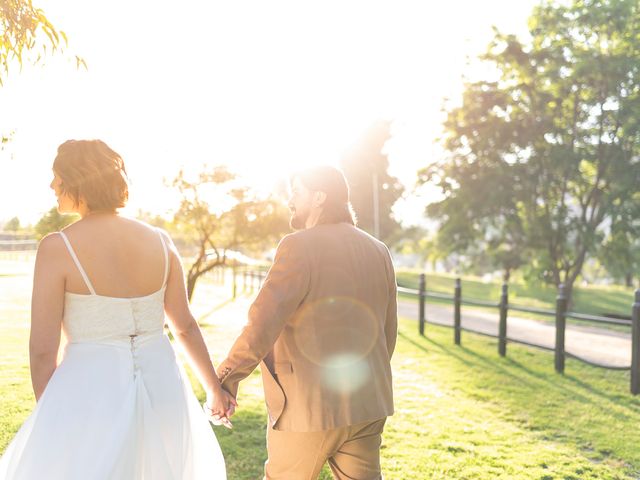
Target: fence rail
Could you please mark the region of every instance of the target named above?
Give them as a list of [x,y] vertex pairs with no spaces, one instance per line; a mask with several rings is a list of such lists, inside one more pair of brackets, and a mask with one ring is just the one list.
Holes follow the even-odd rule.
[[[630,390],[633,395],[640,393],[640,289],[636,290],[633,304],[631,308],[631,321],[622,319],[567,311],[567,302],[564,286],[560,285],[556,302],[556,309],[553,310],[513,305],[508,302],[508,285],[503,284],[501,298],[498,303],[479,300],[463,299],[461,292],[462,288],[460,279],[455,280],[454,295],[426,291],[426,277],[421,273],[419,283],[420,289],[414,289],[398,286],[399,292],[416,296],[419,302],[419,333],[423,335],[427,321],[425,313],[426,309],[425,303],[427,298],[435,298],[454,302],[454,342],[460,345],[460,331],[466,331],[498,339],[498,348],[500,356],[506,356],[506,343],[517,343],[554,352],[554,358],[555,368],[558,373],[563,373],[565,366],[565,358],[569,357],[593,366],[613,370],[630,370]],[[631,365],[627,366],[615,366],[594,362],[565,350],[565,342],[566,322],[567,318],[588,321],[596,323],[631,327],[632,346]],[[535,343],[507,337],[507,323],[509,310],[538,314],[555,318],[555,346],[552,348]],[[472,305],[499,309],[498,335],[487,333],[460,326],[461,309],[462,305]]]
[[600,316],[587,314],[583,314],[574,312],[567,312],[566,315],[569,318],[580,320],[584,320],[593,322],[598,323],[608,324],[612,325],[631,326],[631,320],[622,319]]
[[0,251],[33,251],[37,250],[38,241],[34,239],[22,239],[20,240],[0,240]]

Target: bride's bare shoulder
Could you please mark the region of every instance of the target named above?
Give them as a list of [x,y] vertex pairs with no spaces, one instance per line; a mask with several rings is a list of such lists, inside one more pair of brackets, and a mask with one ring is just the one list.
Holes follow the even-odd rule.
[[59,232],[54,232],[48,234],[39,241],[37,252],[36,261],[51,261],[61,258],[61,254],[66,248],[63,239]]

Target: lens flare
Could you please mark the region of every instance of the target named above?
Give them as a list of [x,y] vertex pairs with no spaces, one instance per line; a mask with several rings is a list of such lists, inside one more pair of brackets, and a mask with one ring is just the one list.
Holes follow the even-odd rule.
[[354,393],[369,381],[371,377],[371,373],[368,362],[363,358],[357,355],[348,354],[340,354],[327,358],[323,367],[322,381],[326,387],[338,393]]
[[360,359],[367,357],[380,337],[381,326],[370,307],[352,297],[330,296],[306,304],[297,315],[294,337],[298,349],[307,359],[321,366],[335,365],[335,358]]

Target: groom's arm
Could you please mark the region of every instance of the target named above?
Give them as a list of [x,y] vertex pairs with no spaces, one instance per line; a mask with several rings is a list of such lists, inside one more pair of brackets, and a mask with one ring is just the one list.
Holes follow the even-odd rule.
[[249,309],[247,323],[231,348],[226,359],[218,367],[218,374],[223,387],[236,397],[239,382],[249,375],[271,350],[288,320],[296,310],[306,295],[309,287],[310,272],[307,258],[299,235],[293,234],[284,237],[277,248],[273,264],[257,297]]

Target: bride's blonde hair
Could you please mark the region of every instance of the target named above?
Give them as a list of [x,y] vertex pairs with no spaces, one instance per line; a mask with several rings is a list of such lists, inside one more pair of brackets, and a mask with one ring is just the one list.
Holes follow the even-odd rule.
[[128,199],[128,179],[123,159],[113,150],[101,140],[69,140],[60,145],[52,168],[62,181],[61,187],[63,192],[68,194],[77,206],[83,199],[90,211],[114,211],[125,206]]

